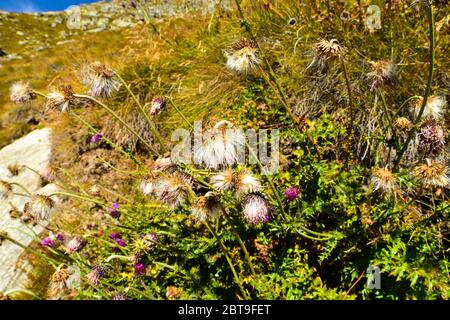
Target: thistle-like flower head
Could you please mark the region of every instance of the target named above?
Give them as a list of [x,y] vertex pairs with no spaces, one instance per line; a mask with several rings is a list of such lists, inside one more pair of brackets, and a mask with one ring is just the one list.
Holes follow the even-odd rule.
[[56,109],[60,111],[60,112],[64,112],[70,109],[75,103],[75,98],[73,95],[74,93],[70,85],[62,85],[58,89],[51,92],[47,94],[46,110],[52,110]]
[[72,254],[80,251],[84,248],[87,243],[87,241],[82,239],[80,236],[75,236],[68,242],[65,249],[68,254]]
[[47,166],[45,167],[39,171],[40,178],[43,185],[55,182],[56,178],[56,172],[53,167],[49,166]]
[[226,169],[222,171],[211,177],[210,181],[213,186],[218,190],[220,191],[229,190],[233,188],[235,179],[234,178],[234,173],[232,169]]
[[261,187],[259,179],[252,174],[249,170],[244,168],[239,172],[236,174],[234,182],[235,184],[236,191],[236,195],[239,197],[249,193],[253,193],[259,191]]
[[194,150],[194,162],[198,164],[203,164],[208,168],[218,169],[221,166],[233,165],[239,161],[239,149],[245,146],[245,136],[242,130],[230,128],[229,127],[233,125],[227,121],[220,121],[213,127],[208,130],[204,133],[202,143],[195,143]]
[[400,118],[395,119],[394,124],[395,128],[401,132],[403,133],[407,133],[412,127],[413,124],[412,123],[408,118],[402,117],[398,117]]
[[157,190],[159,183],[158,179],[157,181],[157,175],[152,172],[148,172],[142,179],[140,184],[140,188],[144,195],[147,196],[153,195]]
[[344,56],[346,52],[346,48],[341,46],[336,39],[328,40],[323,39],[318,42],[314,44],[312,55],[312,60],[307,69],[313,67],[320,72],[325,72],[328,70],[330,62],[340,58]]
[[418,135],[419,141],[419,149],[424,152],[428,155],[435,155],[441,151],[445,144],[445,137],[443,128],[437,121],[433,119],[429,119],[422,124],[419,129]]
[[371,66],[371,71],[366,75],[371,83],[371,90],[374,91],[381,88],[386,87],[392,87],[396,84],[398,77],[398,71],[397,64],[393,61],[385,61],[381,60],[376,62],[372,61],[370,62]]
[[47,221],[50,216],[52,210],[54,206],[54,201],[50,197],[43,195],[34,195],[31,199],[24,207],[24,212],[29,214],[37,221]]
[[10,98],[13,103],[18,104],[24,104],[30,102],[36,98],[36,94],[34,92],[30,84],[26,82],[20,81],[15,83],[11,86],[10,93]]
[[89,87],[88,95],[95,97],[105,98],[109,98],[119,87],[119,83],[116,78],[114,71],[109,68],[104,64],[99,62],[95,62],[90,64],[85,65],[82,70],[82,81],[85,85]]
[[106,277],[106,269],[104,265],[100,264],[97,264],[93,266],[90,273],[86,276],[88,281],[91,285],[95,286],[99,284],[100,280]]
[[178,207],[182,204],[184,200],[188,198],[189,194],[189,188],[191,188],[193,180],[191,175],[180,172],[174,172],[166,177],[162,178],[158,186],[157,194],[157,198],[161,201],[169,206],[174,209]]
[[227,68],[237,73],[245,75],[254,72],[258,67],[261,61],[258,57],[258,46],[254,41],[250,40],[244,38],[233,43],[230,49],[226,54],[227,61],[226,64]]
[[221,212],[221,206],[218,199],[212,192],[208,192],[205,196],[198,197],[196,202],[193,206],[191,210],[192,215],[200,221],[203,221],[216,219],[220,216]]
[[13,194],[12,193],[13,189],[11,184],[5,181],[1,180],[0,181],[0,200],[4,200]]
[[[429,96],[422,115],[422,118],[428,118],[441,119],[445,113],[445,111],[447,104],[445,96]],[[418,117],[421,108],[423,103],[423,97],[416,100],[414,105],[413,112],[415,117]]]
[[379,191],[385,194],[390,195],[394,193],[398,188],[395,176],[393,174],[391,171],[385,168],[375,168],[372,173],[372,175],[370,179],[370,183],[374,191],[372,192]]
[[8,165],[7,170],[8,168],[8,171],[12,174],[10,175],[17,176],[19,174],[21,169],[22,169],[22,166],[18,164],[15,163],[13,164]]
[[270,213],[271,211],[270,207],[267,201],[262,195],[256,193],[254,194],[250,194],[245,197],[243,204],[243,215],[245,220],[250,224],[256,225],[257,224],[264,224],[270,221],[272,218]]
[[430,161],[428,159],[427,163],[416,166],[413,170],[414,175],[420,184],[427,188],[438,187],[447,187],[450,183],[450,179],[447,173],[449,169],[442,163]]

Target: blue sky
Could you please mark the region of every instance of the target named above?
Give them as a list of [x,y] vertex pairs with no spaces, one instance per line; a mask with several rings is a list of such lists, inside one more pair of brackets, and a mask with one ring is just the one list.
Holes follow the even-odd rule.
[[99,1],[97,0],[0,0],[0,10],[3,10],[17,12],[33,12],[54,11],[58,11],[63,10],[72,5],[84,3],[89,3]]

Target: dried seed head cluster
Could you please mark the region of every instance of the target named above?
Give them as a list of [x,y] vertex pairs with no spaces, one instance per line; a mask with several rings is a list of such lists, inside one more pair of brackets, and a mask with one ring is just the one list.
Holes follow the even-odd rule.
[[69,281],[71,274],[68,268],[63,267],[59,267],[52,275],[50,280],[52,287],[54,287],[60,289],[65,289],[69,288]]
[[397,64],[392,61],[385,61],[382,60],[374,62],[372,60],[370,63],[371,67],[371,71],[366,75],[371,83],[371,90],[374,91],[381,88],[386,87],[392,87],[396,84],[398,77],[398,73]]
[[232,169],[227,169],[223,171],[222,171],[211,177],[210,181],[213,186],[218,190],[220,191],[229,190],[233,188],[235,180],[234,173]]
[[44,185],[55,182],[56,178],[56,172],[51,166],[47,166],[42,169],[39,172],[42,184]]
[[67,244],[65,250],[68,254],[72,254],[80,251],[84,248],[87,243],[87,241],[83,240],[80,236],[76,236],[70,240]]
[[237,173],[235,177],[235,181],[236,195],[239,197],[249,193],[251,193],[259,191],[261,187],[259,179],[254,176],[249,170],[245,169],[244,169]]
[[272,218],[270,214],[271,209],[267,201],[264,197],[259,194],[250,194],[245,197],[243,204],[243,215],[245,220],[250,224],[264,224],[270,221]]
[[395,128],[401,132],[406,133],[411,129],[413,124],[412,123],[408,118],[402,117],[398,117],[400,118],[395,119],[394,124]]
[[57,90],[50,92],[47,96],[46,110],[54,110],[56,109],[62,112],[68,111],[75,103],[75,98],[73,95],[74,93],[70,85],[60,86]]
[[422,124],[419,129],[418,135],[419,143],[419,150],[426,153],[428,155],[435,155],[440,152],[443,148],[445,144],[445,139],[444,130],[442,126],[438,122],[433,119],[429,119]]
[[157,190],[159,182],[156,175],[152,172],[148,172],[143,178],[140,184],[140,188],[143,194],[146,196],[154,195]]
[[236,196],[240,197],[248,193],[259,191],[261,187],[259,179],[252,174],[249,170],[244,168],[235,173],[232,169],[227,169],[218,173],[210,178],[211,183],[217,190],[221,191],[234,189],[236,192]]
[[181,290],[174,286],[170,286],[166,288],[166,296],[169,300],[173,300],[179,298],[182,292],[181,291]]
[[[422,118],[428,118],[441,119],[445,113],[445,111],[447,104],[445,96],[429,96],[422,115]],[[414,104],[413,111],[414,117],[418,117],[421,108],[423,103],[423,97],[419,98]]]
[[11,174],[11,175],[15,176],[19,175],[20,171],[22,167],[21,165],[15,164],[11,164],[7,166],[8,170]]
[[398,188],[395,177],[391,171],[387,169],[383,168],[377,168],[373,170],[372,175],[370,179],[370,183],[373,188],[373,192],[378,190],[385,194],[389,195],[394,193]]
[[328,40],[323,39],[318,42],[314,44],[313,58],[310,64],[307,68],[308,69],[312,67],[316,68],[320,72],[324,72],[328,69],[330,61],[337,59],[339,59],[344,56],[347,50],[343,47],[339,45],[338,41],[336,39]]
[[30,102],[36,98],[36,95],[33,90],[30,84],[26,82],[21,81],[15,83],[11,86],[10,93],[10,98],[13,103],[18,104],[24,104]]
[[244,38],[233,43],[230,49],[226,54],[227,61],[226,64],[227,68],[237,73],[245,75],[254,72],[258,67],[261,61],[257,56],[258,48],[257,44],[253,41]]
[[198,197],[196,202],[193,206],[191,210],[192,215],[197,219],[201,221],[211,220],[219,218],[221,211],[221,206],[219,201],[216,196],[209,192],[204,196]]
[[160,180],[157,190],[156,189],[157,198],[164,203],[175,209],[181,205],[189,196],[189,190],[192,186],[193,178],[188,174],[179,172],[175,172],[164,178]]
[[54,206],[54,201],[50,197],[43,195],[34,195],[30,201],[26,203],[24,208],[24,212],[29,214],[37,221],[47,221],[50,216],[52,210]]
[[4,200],[13,194],[12,193],[13,189],[11,184],[5,181],[1,180],[0,181],[0,200]]
[[194,145],[194,162],[198,164],[202,163],[208,168],[216,169],[222,166],[232,165],[238,162],[239,158],[238,159],[239,152],[245,145],[245,136],[241,129],[229,129],[228,127],[233,124],[227,121],[220,121],[212,128],[204,133],[201,142],[197,141]]
[[420,184],[427,188],[438,187],[447,187],[450,183],[450,179],[447,174],[448,170],[446,166],[442,163],[436,162],[432,162],[428,161],[428,163],[419,165],[413,169],[413,173],[416,178]]
[[99,62],[95,62],[90,64],[85,65],[82,70],[82,81],[85,85],[89,87],[88,94],[94,97],[107,98],[111,97],[114,92],[119,88],[119,83],[116,78],[114,71],[108,68],[105,64]]

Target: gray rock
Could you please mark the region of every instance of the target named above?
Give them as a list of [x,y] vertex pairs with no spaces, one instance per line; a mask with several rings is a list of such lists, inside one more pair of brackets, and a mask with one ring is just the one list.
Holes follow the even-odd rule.
[[[49,194],[57,190],[56,186],[52,184],[47,185],[43,188],[40,187],[40,179],[36,174],[29,170],[23,170],[18,176],[12,177],[7,168],[9,164],[19,164],[26,165],[37,171],[41,170],[49,165],[51,153],[51,129],[42,129],[35,131],[7,146],[0,150],[0,179],[10,182],[16,182],[21,184],[33,194]],[[6,240],[0,247],[0,291],[4,292],[12,289],[25,287],[30,269],[28,262],[21,262],[20,256],[25,252],[22,248]],[[21,210],[29,198],[24,196],[15,195],[10,197],[7,201],[0,201],[0,230],[7,232],[10,237],[27,246],[36,238],[32,234],[39,234],[44,230],[42,226],[35,226],[25,225],[17,219],[13,219],[8,215],[11,208],[9,202],[11,202],[17,209]]]

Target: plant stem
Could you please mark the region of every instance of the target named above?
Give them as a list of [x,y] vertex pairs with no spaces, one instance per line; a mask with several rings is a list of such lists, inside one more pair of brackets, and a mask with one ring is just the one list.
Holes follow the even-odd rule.
[[249,297],[247,293],[244,289],[241,281],[238,275],[230,257],[229,254],[227,247],[225,246],[216,233],[213,228],[211,228],[210,224],[205,220],[204,222],[206,226],[211,233],[218,242],[222,249],[233,274],[242,294],[245,299],[249,299]]
[[12,182],[9,184],[17,186],[24,191],[30,196],[32,197],[33,195],[32,193],[28,191],[28,189],[21,184],[16,182]]
[[194,128],[192,124],[190,122],[183,114],[180,109],[176,106],[171,98],[166,96],[165,98],[169,100],[177,112],[188,125],[193,131],[194,129]]
[[427,85],[421,108],[412,128],[409,133],[408,137],[405,143],[399,153],[397,158],[394,163],[393,172],[396,172],[403,156],[417,129],[427,104],[428,98],[430,96],[434,73],[435,55],[435,21],[432,4],[427,0],[428,11],[429,33],[430,48],[429,63],[429,69]]
[[48,261],[53,265],[53,263],[57,265],[59,264],[59,262],[41,253],[26,246],[14,239],[9,237],[10,236],[1,236],[6,240],[7,240],[16,245],[20,247],[26,251],[28,251],[34,254],[35,254],[41,258]]
[[161,137],[157,131],[155,125],[151,119],[150,118],[148,114],[144,109],[138,98],[135,95],[129,86],[121,76],[117,73],[115,73],[119,80],[121,81],[136,103],[140,111],[143,115],[151,131],[158,141],[160,145],[162,151],[165,152],[165,145]]
[[48,197],[61,195],[66,196],[72,197],[77,199],[89,201],[99,205],[104,205],[104,203],[98,200],[91,198],[79,195],[66,192],[54,192],[50,194],[49,193]]
[[74,94],[75,97],[88,99],[96,103],[106,110],[109,113],[115,118],[123,125],[139,140],[151,151],[155,154],[159,155],[158,151],[157,151],[147,142],[132,128],[121,118],[111,109],[104,104],[100,101],[88,95]]
[[256,277],[256,273],[253,265],[251,261],[250,256],[244,242],[240,236],[236,228],[232,222],[226,210],[221,203],[220,206],[226,221],[231,226],[232,230],[238,241],[244,253],[244,255],[250,268],[251,272]]
[[[283,202],[282,202],[280,197],[278,191],[273,183],[272,179],[268,178],[265,179],[268,181],[270,187],[276,198],[278,204],[281,210],[283,218],[287,221],[288,220],[284,209]],[[263,173],[264,168],[263,166],[256,155],[255,154],[253,150],[247,141],[246,139],[245,142],[246,146],[248,149],[250,154],[255,160]]]
[[354,107],[353,103],[352,92],[348,74],[344,59],[341,55],[340,60],[341,64],[346,83],[346,85],[348,93],[349,104],[350,112],[350,124],[348,130],[349,143],[350,143],[352,139],[352,135],[354,124]]

